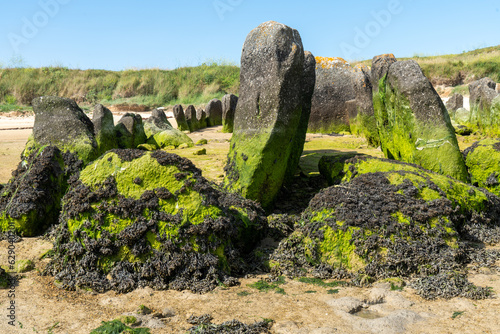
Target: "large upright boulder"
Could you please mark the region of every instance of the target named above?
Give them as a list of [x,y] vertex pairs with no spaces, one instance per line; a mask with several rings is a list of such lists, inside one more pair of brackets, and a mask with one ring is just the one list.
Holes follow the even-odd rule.
[[303,116],[307,86],[310,82],[304,71],[304,52],[300,36],[297,31],[277,22],[270,21],[260,25],[247,36],[242,53],[240,79],[240,95],[235,115],[234,128],[227,164],[225,168],[226,173],[225,184],[227,188],[240,193],[245,197],[256,200],[266,206],[271,205],[282,185],[287,172],[296,168],[294,156],[295,152],[303,143],[293,141],[300,131]]
[[196,116],[199,126],[200,129],[206,128],[207,126],[207,113],[201,108],[196,111]]
[[470,83],[469,87],[470,95],[470,116],[469,125],[476,129],[478,129],[487,134],[496,136],[500,135],[500,131],[499,127],[500,123],[500,96],[496,90],[496,83],[489,78],[484,78],[477,81]]
[[144,123],[144,130],[147,137],[147,143],[151,145],[154,148],[163,148],[171,146],[177,147],[185,143],[190,147],[194,146],[193,142],[186,134],[179,130],[173,128],[163,110],[155,109],[152,114]]
[[355,95],[354,102],[347,101],[347,108],[349,117],[349,121],[351,133],[364,136],[370,145],[376,147],[380,144],[379,136],[373,106],[373,97],[370,69],[365,65],[359,64],[354,67],[352,78],[352,83],[354,87]]
[[216,99],[212,99],[206,106],[206,114],[207,126],[215,126],[222,125],[223,109],[222,103],[220,100]]
[[173,108],[173,112],[177,125],[177,129],[181,131],[189,131],[189,127],[187,122],[185,116],[182,105],[175,105]]
[[388,71],[379,82],[379,89],[374,94],[374,105],[380,137],[382,150],[387,158],[418,164],[425,168],[442,174],[451,176],[464,182],[468,181],[468,175],[449,115],[444,104],[430,82],[423,73],[417,62],[413,60],[394,62],[388,67]]
[[35,98],[32,103],[35,116],[35,121],[32,135],[26,146],[25,156],[29,155],[33,150],[48,145],[56,146],[63,152],[69,151],[78,155],[80,159],[86,163],[97,157],[98,153],[98,146],[94,136],[94,126],[92,122],[78,106],[75,101],[70,99],[50,96]]
[[115,132],[117,139],[118,147],[123,149],[128,148],[135,148],[142,144],[146,142],[147,138],[144,129],[142,118],[139,114],[127,113],[120,119],[115,127]]
[[464,103],[463,96],[460,94],[455,93],[450,97],[446,103],[446,107],[448,111],[452,114],[458,110],[459,109],[464,107]]
[[194,132],[200,128],[199,123],[197,119],[196,109],[193,105],[189,105],[184,112],[186,121],[190,132]]
[[92,120],[94,127],[95,137],[98,147],[99,155],[111,149],[118,148],[114,127],[114,121],[112,112],[101,104],[97,104],[94,109]]
[[350,131],[349,125],[349,121],[346,110],[346,102],[356,98],[356,96],[351,78],[353,74],[353,69],[344,59],[338,58],[316,57],[316,80],[312,102],[308,131],[312,133],[326,133]]
[[238,101],[238,97],[232,94],[225,94],[222,100],[222,123],[223,127],[222,132],[227,133],[232,133],[234,124],[234,115]]

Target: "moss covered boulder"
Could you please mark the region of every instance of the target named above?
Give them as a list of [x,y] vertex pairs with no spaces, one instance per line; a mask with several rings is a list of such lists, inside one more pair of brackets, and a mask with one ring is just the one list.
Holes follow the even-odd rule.
[[222,123],[223,127],[222,132],[227,133],[232,133],[234,124],[234,115],[238,101],[238,96],[231,94],[226,94],[222,99]]
[[219,99],[212,99],[206,106],[206,120],[207,126],[215,126],[222,125],[223,110],[222,103]]
[[197,113],[195,108],[193,105],[189,105],[184,112],[186,121],[189,128],[189,131],[192,132],[196,131],[201,128],[197,118]]
[[80,173],[79,179],[74,181],[64,198],[62,214],[54,248],[55,257],[46,269],[46,274],[54,275],[64,288],[71,289],[78,287],[103,291],[111,289],[121,292],[130,291],[137,287],[149,286],[156,289],[188,289],[198,292],[208,291],[222,283],[230,285],[237,283],[233,275],[241,274],[246,265],[245,256],[259,240],[261,227],[265,220],[262,210],[256,203],[234,194],[228,194],[218,189],[201,176],[201,172],[187,159],[159,150],[152,152],[136,150],[113,150],[91,164]]
[[351,133],[356,135],[365,137],[369,145],[376,147],[380,145],[378,130],[373,107],[372,93],[371,74],[369,68],[365,65],[358,64],[353,68],[352,81],[355,93],[355,99],[346,102],[348,111],[350,128]]
[[147,137],[147,143],[154,148],[163,148],[171,146],[177,147],[185,143],[190,147],[194,146],[193,141],[184,133],[177,129],[174,129],[168,120],[165,114],[162,110],[155,109],[152,114],[144,123],[144,130]]
[[146,143],[147,137],[145,133],[144,127],[141,115],[132,113],[126,113],[118,122],[115,127],[115,135],[117,139],[118,148],[124,149],[131,148],[135,148],[142,144]]
[[29,237],[40,235],[52,225],[57,223],[61,206],[61,200],[67,188],[67,179],[81,168],[82,162],[77,156],[69,152],[63,154],[56,146],[45,146],[32,150],[29,156],[23,158],[14,172],[11,180],[1,189],[0,198],[0,231],[4,233],[11,231],[18,235]]
[[[334,157],[324,158],[321,170],[335,185],[323,190],[314,197],[298,222],[300,227],[282,241],[270,260],[271,269],[275,274],[302,275],[309,270],[325,276],[352,276],[355,282],[360,283],[368,277],[375,279],[393,277],[412,277],[423,278],[432,275],[444,275],[448,273],[456,273],[464,277],[466,264],[473,262],[472,249],[466,241],[482,243],[496,243],[500,241],[500,199],[491,193],[453,179],[424,169],[418,166],[395,161],[358,156],[353,158],[345,157]],[[469,285],[462,295],[473,298],[483,298],[491,294],[487,288],[473,288]],[[441,287],[427,285],[423,290]],[[451,297],[445,290],[443,296]]]
[[468,176],[464,161],[462,157],[451,121],[445,106],[430,82],[425,76],[417,62],[413,60],[394,62],[389,66],[387,75],[380,80],[378,90],[373,100],[382,149],[387,158],[418,164],[427,169],[455,178],[464,182],[468,180]]
[[304,72],[304,52],[300,36],[296,30],[279,23],[271,21],[260,25],[247,36],[242,53],[240,79],[241,91],[235,115],[234,129],[226,168],[225,186],[232,191],[238,192],[247,198],[255,200],[267,207],[271,205],[282,185],[288,171],[296,171],[295,157],[296,149],[303,148],[304,140],[299,133],[302,126],[305,101],[305,92],[311,81],[306,77],[310,74]]
[[113,149],[118,148],[118,144],[116,138],[114,126],[114,121],[112,112],[107,108],[100,104],[97,104],[94,108],[92,122],[94,126],[95,138],[97,142],[99,155],[109,150]]
[[98,146],[94,136],[94,127],[91,121],[73,100],[64,98],[49,96],[35,98],[32,102],[35,118],[33,132],[26,146],[24,154],[27,157],[33,150],[37,150],[46,145],[51,145],[56,146],[63,152],[69,151],[78,155],[80,159],[86,163],[92,160],[98,156]]
[[175,105],[173,109],[174,118],[175,118],[177,125],[177,129],[181,131],[188,131],[190,130],[187,122],[185,116],[182,105]]
[[350,131],[349,120],[346,110],[346,102],[356,98],[356,96],[352,82],[353,68],[344,59],[336,57],[316,57],[316,79],[308,128],[308,132],[313,133],[338,133]]
[[465,160],[471,178],[471,182],[476,185],[487,189],[496,195],[500,195],[500,184],[499,180],[500,174],[500,139],[492,139],[486,139],[476,142],[470,147],[464,151]]

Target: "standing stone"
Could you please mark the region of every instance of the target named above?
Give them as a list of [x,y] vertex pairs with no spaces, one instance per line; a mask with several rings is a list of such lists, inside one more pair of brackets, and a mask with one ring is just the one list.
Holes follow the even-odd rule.
[[139,114],[127,113],[120,119],[115,127],[115,132],[117,139],[118,147],[123,149],[130,148],[135,148],[140,145],[146,143],[147,137],[145,133],[142,118]]
[[185,143],[186,145],[190,147],[194,146],[193,142],[186,134],[179,130],[173,128],[163,110],[155,109],[152,114],[144,123],[144,130],[147,137],[147,142],[153,149],[163,148],[171,146],[177,147]]
[[240,78],[241,93],[235,114],[234,128],[226,170],[225,186],[231,190],[241,193],[244,197],[255,200],[268,207],[272,204],[285,179],[287,171],[296,171],[295,152],[299,146],[303,147],[304,142],[300,143],[300,130],[303,117],[304,106],[307,102],[304,97],[309,90],[305,84],[310,82],[304,71],[304,52],[300,36],[297,31],[277,22],[270,21],[260,25],[247,36],[242,52]]
[[223,124],[222,132],[227,133],[232,133],[234,124],[234,115],[237,105],[238,101],[238,97],[232,94],[226,94],[222,100],[222,126]]
[[418,63],[413,60],[394,62],[389,66],[384,86],[380,80],[379,94],[383,103],[384,109],[375,109],[377,116],[382,149],[386,157],[406,162],[417,164],[427,169],[467,182],[468,175],[449,115],[444,104],[430,82],[424,75]]
[[175,105],[173,109],[174,118],[175,118],[177,125],[177,129],[181,131],[189,131],[189,127],[187,123],[183,109],[181,105]]
[[311,110],[308,132],[315,133],[338,133],[346,131],[350,131],[349,124],[349,120],[346,113],[346,101],[352,100],[356,97],[351,78],[353,74],[353,69],[344,59],[338,58],[316,57],[316,78]]
[[97,142],[99,154],[102,154],[107,151],[118,147],[115,134],[114,125],[114,121],[112,112],[101,104],[97,104],[94,108],[92,122],[94,126],[95,138]]
[[382,55],[376,56],[372,59],[371,76],[371,82],[374,94],[378,92],[380,86],[384,87],[385,83],[380,81],[385,78],[388,72],[389,67],[394,63],[398,61],[393,54],[384,54]]
[[470,112],[471,110],[469,125],[475,129],[479,129],[486,134],[495,135],[499,135],[500,133],[498,127],[500,124],[500,100],[498,92],[496,90],[496,83],[489,78],[483,78],[483,79],[470,83],[469,87],[470,95]]
[[366,139],[369,145],[376,147],[380,145],[380,141],[378,131],[373,105],[373,94],[371,80],[371,76],[369,68],[365,65],[358,64],[354,67],[354,71],[352,77],[352,83],[354,87],[355,95],[354,106],[351,102],[347,101],[347,112],[349,119],[351,133],[358,135],[363,135]]
[[185,111],[185,116],[188,127],[190,132],[193,132],[199,129],[199,123],[197,119],[196,110],[194,106],[193,105],[189,105]]
[[222,102],[217,99],[213,99],[207,104],[206,108],[207,122],[207,126],[215,126],[222,125],[222,119],[223,113]]
[[207,116],[206,112],[202,109],[198,109],[196,112],[196,116],[199,126],[200,129],[206,128],[207,126]]
[[56,146],[63,152],[69,151],[75,153],[86,163],[97,157],[98,153],[98,146],[94,136],[94,126],[92,122],[72,99],[58,97],[46,96],[33,99],[32,103],[35,116],[35,121],[32,135],[33,139],[28,142],[27,147],[26,154],[30,153],[29,148],[39,148],[46,145],[51,145]]
[[453,113],[457,110],[464,107],[464,105],[463,96],[460,94],[455,94],[451,96],[447,102],[446,105],[447,110],[451,113]]

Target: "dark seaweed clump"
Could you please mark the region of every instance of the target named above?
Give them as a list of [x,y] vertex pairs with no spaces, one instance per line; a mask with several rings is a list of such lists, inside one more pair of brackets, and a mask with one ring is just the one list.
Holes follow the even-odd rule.
[[189,329],[187,333],[208,334],[255,334],[270,333],[270,328],[272,325],[272,320],[265,319],[265,320],[248,325],[236,320],[228,321],[218,325],[211,323],[212,319],[211,315],[207,314],[198,317],[192,316],[188,319],[188,323],[195,325]]
[[[312,199],[308,208],[302,216],[299,229],[282,241],[270,259],[279,264],[273,267],[274,275],[302,276],[308,272],[320,277],[347,278],[351,276],[353,284],[361,284],[372,279],[381,279],[391,277],[420,277],[418,291],[425,297],[432,298],[435,280],[458,272],[457,276],[453,276],[455,289],[438,285],[439,296],[449,298],[456,296],[458,291],[471,298],[486,298],[491,292],[487,289],[475,288],[463,282],[466,265],[472,262],[471,255],[475,250],[468,242],[487,242],[499,239],[499,199],[495,196],[491,195],[484,211],[480,213],[455,206],[436,185],[429,180],[426,186],[439,192],[443,197],[430,201],[419,198],[419,190],[408,179],[396,186],[390,183],[385,173],[378,172],[359,175],[348,183],[324,189]],[[357,227],[361,229],[353,231],[351,241],[356,247],[355,253],[366,261],[366,267],[353,275],[349,273],[345,265],[333,268],[321,261],[319,245],[324,239],[323,229],[326,225],[333,230],[347,232],[349,227]],[[326,209],[333,212],[332,216],[321,221],[313,221],[314,214]],[[399,222],[396,213],[412,218],[407,222]],[[455,238],[457,247],[450,246],[451,238]],[[369,237],[363,234],[366,229],[373,232]],[[312,245],[304,242],[305,237],[312,239]],[[380,249],[387,249],[384,257],[380,253]],[[338,220],[345,223],[341,226],[337,225]],[[398,172],[404,175],[410,172]],[[439,224],[431,224],[437,220]]]
[[[181,171],[177,178],[184,181],[184,186],[174,194],[164,188],[145,191],[139,199],[127,198],[118,193],[115,179],[111,176],[96,189],[92,189],[75,179],[63,200],[64,205],[54,247],[55,256],[45,270],[44,274],[53,275],[65,289],[88,288],[101,292],[111,289],[122,293],[131,291],[136,288],[148,286],[155,289],[170,289],[181,290],[188,289],[194,292],[207,292],[222,284],[230,286],[237,284],[237,279],[233,276],[244,273],[248,265],[244,259],[249,243],[226,242],[230,240],[242,240],[245,236],[240,235],[244,224],[238,217],[237,208],[245,208],[250,213],[248,217],[256,227],[256,234],[248,237],[256,242],[261,238],[258,234],[259,227],[264,225],[264,217],[262,209],[254,202],[233,194],[226,194],[217,189],[205,179],[201,177],[201,172],[187,159],[158,150],[151,155],[162,165],[176,165]],[[225,213],[216,219],[207,216],[202,223],[195,225],[182,222],[182,212],[172,215],[160,209],[159,199],[175,198],[190,188],[203,195],[205,205],[216,205]],[[84,229],[94,227],[98,230],[104,225],[106,215],[112,214],[121,218],[134,220],[132,224],[116,235],[103,230],[99,239],[90,238],[85,230],[76,230],[71,236],[67,221],[87,214],[92,221],[84,224]],[[179,226],[178,236],[171,238],[159,237],[160,249],[153,249],[146,241],[146,234],[149,230],[158,236],[160,220],[172,226]],[[98,264],[103,257],[110,258],[117,255],[121,246],[128,246],[133,256],[141,260],[136,262],[115,262],[106,273]],[[137,158],[142,151],[134,150],[118,150],[120,158],[127,160]],[[219,248],[223,246],[228,268],[221,268],[218,257],[214,255]],[[197,250],[192,249],[188,240],[196,240]],[[92,203],[100,203],[97,210],[91,207]],[[142,215],[146,208],[149,213],[148,219]],[[187,179],[186,172],[192,172],[193,176]]]

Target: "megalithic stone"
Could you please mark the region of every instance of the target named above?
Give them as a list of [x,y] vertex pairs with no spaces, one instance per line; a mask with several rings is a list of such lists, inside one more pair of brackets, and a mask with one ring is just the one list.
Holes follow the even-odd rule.
[[181,131],[188,131],[190,130],[186,120],[185,115],[183,109],[181,105],[175,105],[173,109],[174,118],[175,118],[177,125],[177,129]]
[[226,94],[222,100],[222,123],[223,127],[222,132],[227,133],[232,133],[234,124],[234,115],[238,101],[238,97],[232,94]]
[[294,151],[304,144],[295,141],[300,131],[304,108],[304,91],[308,91],[304,85],[304,52],[301,39],[297,31],[285,25],[271,21],[260,25],[249,33],[244,44],[241,59],[240,84],[240,95],[235,114],[234,127],[226,168],[225,186],[230,190],[241,193],[244,197],[255,200],[267,208],[272,204],[284,181],[287,171],[295,170],[297,166]]

